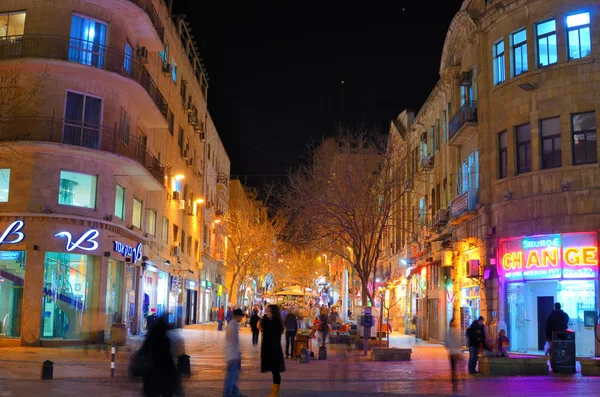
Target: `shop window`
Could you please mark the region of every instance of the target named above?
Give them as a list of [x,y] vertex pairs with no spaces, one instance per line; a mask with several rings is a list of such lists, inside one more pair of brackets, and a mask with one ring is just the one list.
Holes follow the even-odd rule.
[[162,220],[162,224],[161,237],[162,241],[166,244],[168,244],[169,240],[168,241],[169,222],[169,221],[167,218],[163,217]]
[[96,205],[97,176],[67,171],[60,171],[60,181],[58,197],[58,204],[79,207],[90,208],[94,209]]
[[0,202],[8,202],[10,187],[10,171],[9,167],[4,169],[0,169]]
[[545,119],[540,122],[542,154],[542,169],[556,168],[561,166],[561,142],[560,121],[560,117],[554,117],[556,118]]
[[94,282],[94,268],[93,257],[85,255],[47,252],[45,256],[43,293],[42,300],[41,339],[65,339],[76,340],[87,339],[91,330],[91,323],[93,306],[92,302]]
[[142,221],[142,217],[143,205],[142,201],[134,197],[133,202],[132,224],[132,225],[138,228],[139,229],[141,229]]
[[597,163],[597,146],[596,123],[596,119],[595,112],[587,112],[589,113],[573,114],[572,117],[573,163],[575,165],[594,163]]
[[590,19],[590,13],[587,12],[567,16],[566,20],[567,30],[568,53],[569,59],[577,59],[591,55],[591,42]]
[[526,29],[523,29],[517,32],[516,32],[511,35],[512,39],[513,51],[513,73],[515,77],[527,71],[528,69],[527,46],[527,34]]
[[26,13],[25,11],[20,11],[18,12],[0,13],[0,39],[8,36],[18,36],[23,35]]
[[524,124],[516,128],[517,161],[517,173],[519,174],[526,173],[531,171],[531,143],[530,124]]
[[105,313],[106,317],[105,328],[105,339],[109,338],[112,324],[122,323],[124,319],[123,312],[123,283],[124,279],[123,275],[124,269],[124,263],[113,259],[109,257],[107,272],[106,297]]
[[136,298],[137,294],[136,294],[138,279],[136,276],[136,267],[128,265],[126,268],[125,289],[125,305],[124,312],[123,323],[127,324],[128,330],[130,335],[133,334],[135,328],[134,326],[135,316]]
[[501,40],[494,44],[493,49],[493,71],[494,85],[498,85],[505,81],[506,78],[505,73],[505,61],[504,44],[504,40]]
[[69,52],[69,61],[97,67],[100,68],[105,68],[105,47],[107,31],[107,25],[103,23],[84,16],[76,15],[72,15],[70,35]]
[[116,217],[122,220],[124,219],[125,211],[125,190],[122,186],[118,185],[116,186],[115,203],[115,209],[114,213]]
[[508,150],[507,134],[506,130],[498,135],[499,159],[499,179],[506,178],[508,173],[507,169],[508,163],[508,158],[507,154]]
[[26,251],[0,251],[0,336],[5,337],[20,337],[21,333],[22,308],[23,304],[23,289],[25,276],[26,258]]
[[557,63],[558,61],[556,26],[556,22],[554,19],[536,24],[537,46],[537,55],[538,67],[542,67]]
[[155,210],[149,210],[148,215],[148,228],[147,230],[148,234],[154,237],[156,236],[156,229],[157,211]]

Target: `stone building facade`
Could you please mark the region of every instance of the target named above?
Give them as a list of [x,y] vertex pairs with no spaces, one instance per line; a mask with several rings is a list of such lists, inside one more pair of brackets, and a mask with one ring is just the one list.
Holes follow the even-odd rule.
[[[560,302],[571,318],[569,326],[578,333],[577,355],[594,355],[600,352],[593,344],[598,302],[598,261],[597,244],[600,215],[597,125],[599,108],[600,72],[596,60],[600,53],[600,8],[597,2],[548,0],[488,1],[464,1],[449,28],[440,64],[440,80],[412,123],[392,122],[392,136],[414,136],[405,141],[417,148],[424,140],[426,149],[419,152],[421,164],[430,167],[425,177],[409,176],[414,182],[414,207],[405,217],[425,216],[414,236],[403,234],[407,227],[397,227],[398,251],[409,267],[409,285],[430,302],[417,308],[414,301],[409,313],[423,319],[418,331],[425,338],[442,338],[450,318],[455,317],[464,328],[481,314],[494,335],[501,327],[508,331],[513,351],[538,352],[545,341],[544,321],[555,302]],[[432,294],[439,299],[436,314],[430,298]]]
[[0,3],[0,78],[10,83],[0,110],[1,171],[3,196],[0,200],[0,228],[6,231],[0,246],[0,269],[3,281],[0,287],[0,344],[45,345],[107,340],[113,324],[125,324],[133,335],[145,331],[149,314],[165,315],[173,328],[200,321],[204,210],[207,201],[208,173],[215,173],[206,160],[208,139],[216,149],[213,155],[222,172],[229,174],[229,160],[207,111],[207,76],[183,18],[172,18],[168,2],[156,0],[48,1],[12,0]]

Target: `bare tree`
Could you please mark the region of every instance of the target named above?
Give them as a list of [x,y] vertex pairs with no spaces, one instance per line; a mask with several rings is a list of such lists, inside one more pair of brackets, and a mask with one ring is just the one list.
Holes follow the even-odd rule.
[[317,278],[327,272],[327,265],[320,254],[314,250],[298,248],[288,243],[280,244],[278,249],[279,255],[276,268],[272,270],[278,284],[283,285],[298,285],[305,291],[306,288],[313,288]]
[[48,73],[42,72],[31,74],[25,72],[22,65],[12,64],[0,65],[0,120],[6,120],[17,117],[21,117],[35,115],[38,107],[31,101],[40,95],[43,89],[44,82],[48,77]]

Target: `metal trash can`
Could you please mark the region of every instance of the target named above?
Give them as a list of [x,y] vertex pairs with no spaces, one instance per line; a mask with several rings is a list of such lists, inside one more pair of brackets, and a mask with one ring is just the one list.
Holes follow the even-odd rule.
[[576,359],[575,336],[575,331],[569,330],[560,332],[555,332],[552,334],[551,353],[551,365],[553,372],[560,373],[576,373]]

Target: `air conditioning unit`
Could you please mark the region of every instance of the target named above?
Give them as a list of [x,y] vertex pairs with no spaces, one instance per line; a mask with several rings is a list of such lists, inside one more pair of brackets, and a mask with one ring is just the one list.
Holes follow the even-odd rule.
[[449,219],[449,210],[447,209],[440,209],[436,214],[434,217],[433,222],[433,226],[439,226],[447,224],[447,223]]
[[467,265],[466,274],[468,278],[479,278],[480,276],[480,261],[476,259],[475,259],[467,261]]
[[177,191],[173,191],[172,194],[172,199],[175,200],[179,200],[180,196],[180,193]]
[[421,156],[420,164],[422,169],[428,169],[432,168],[433,164],[433,156],[423,156],[422,158]]
[[143,64],[147,64],[149,62],[148,59],[148,51],[146,47],[139,47],[137,50],[137,55],[139,62]]
[[173,248],[173,256],[179,257],[181,252],[180,247],[178,245],[174,245]]
[[169,63],[163,62],[162,66],[162,70],[165,76],[171,76],[172,70],[172,65]]
[[179,210],[185,210],[186,206],[186,204],[185,200],[180,200],[179,203]]

